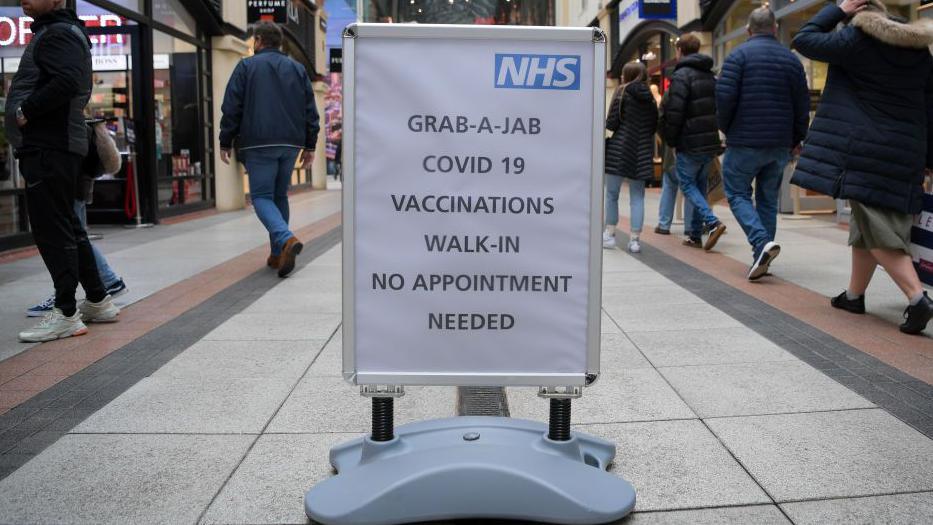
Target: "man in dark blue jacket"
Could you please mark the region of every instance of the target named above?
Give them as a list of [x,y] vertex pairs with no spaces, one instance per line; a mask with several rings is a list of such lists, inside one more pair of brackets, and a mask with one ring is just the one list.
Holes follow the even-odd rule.
[[296,257],[304,246],[288,228],[289,212],[287,193],[298,154],[303,150],[302,167],[307,170],[312,163],[319,130],[319,117],[309,77],[304,67],[281,52],[283,33],[275,23],[261,22],[254,29],[254,56],[242,60],[235,69],[228,83],[223,101],[220,137],[221,159],[228,164],[232,148],[236,147],[248,173],[251,199],[258,218],[269,232],[271,249],[267,264],[277,269],[279,277],[285,277],[294,269]]
[[[809,98],[806,77],[799,59],[777,41],[774,35],[777,28],[774,14],[769,7],[761,7],[750,13],[747,29],[750,39],[731,53],[723,65],[716,91],[718,126],[726,135],[727,148],[723,163],[724,188],[733,214],[742,227],[753,250],[753,262],[747,274],[749,280],[756,281],[768,273],[769,266],[780,252],[780,246],[775,242],[778,196],[784,170],[791,153],[803,140],[807,131],[809,112]],[[752,201],[752,184],[754,180],[756,197]]]

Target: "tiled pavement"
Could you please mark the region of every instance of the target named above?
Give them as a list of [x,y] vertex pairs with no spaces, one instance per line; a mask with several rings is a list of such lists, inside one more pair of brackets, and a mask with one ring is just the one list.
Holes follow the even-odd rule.
[[[248,276],[263,264],[268,251],[263,240],[266,234],[249,209],[239,212],[219,215],[165,227],[129,232],[111,229],[101,246],[114,266],[121,272],[131,291],[116,300],[121,306],[134,305],[122,312],[119,324],[94,326],[87,336],[56,341],[39,346],[16,341],[16,332],[39,320],[24,318],[22,311],[29,303],[23,297],[38,296],[51,284],[38,256],[0,265],[0,333],[9,335],[0,339],[0,415],[83,369],[143,334],[176,318],[233,283]],[[300,236],[313,234],[313,227],[332,228],[338,224],[339,193],[304,194],[293,199],[293,221]]]
[[[638,492],[637,512],[625,523],[929,523],[933,514],[933,442],[925,434],[926,396],[909,397],[930,387],[747,293],[690,267],[661,250],[649,246],[637,258],[616,250],[604,254],[603,376],[574,406],[574,429],[609,438],[619,445],[614,471],[633,482]],[[127,375],[121,383],[53,421],[54,428],[35,432],[41,422],[21,421],[34,433],[4,450],[9,474],[0,483],[0,523],[307,523],[302,506],[303,491],[331,474],[326,457],[330,447],[366,431],[369,405],[340,379],[340,256],[332,234],[321,236],[295,276],[280,282],[261,272],[204,301],[187,316],[167,323],[67,380],[83,388],[100,374]],[[412,388],[396,407],[397,423],[455,415],[458,399],[452,388]],[[548,406],[529,389],[508,389],[511,416],[545,420]],[[843,370],[873,386],[892,390],[890,397],[867,395],[863,384],[843,378]]]

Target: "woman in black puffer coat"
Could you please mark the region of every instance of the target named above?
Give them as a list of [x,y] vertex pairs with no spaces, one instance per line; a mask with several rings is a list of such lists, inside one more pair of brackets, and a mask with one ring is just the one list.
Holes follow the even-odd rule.
[[[928,48],[933,42],[933,23],[922,19],[912,23],[890,16],[881,0],[845,0],[838,6],[828,5],[797,33],[793,46],[806,57],[829,63],[827,82],[792,181],[799,186],[850,201],[852,210],[849,241],[852,251],[852,272],[848,289],[830,302],[834,307],[860,314],[865,312],[864,294],[878,264],[882,266],[910,300],[900,331],[919,335],[933,316],[933,303],[923,290],[909,254],[910,232],[914,214],[921,212],[923,172],[933,166],[933,59]],[[841,21],[847,25],[835,31]]]
[[615,229],[618,222],[618,204],[623,178],[629,181],[631,214],[630,221],[631,239],[627,248],[633,253],[640,252],[639,236],[644,222],[645,183],[654,177],[654,153],[658,116],[657,105],[646,82],[647,72],[643,63],[633,62],[623,66],[622,84],[614,96],[609,111],[606,124],[607,129],[613,132],[606,145],[606,230],[604,234],[604,248],[615,248]]

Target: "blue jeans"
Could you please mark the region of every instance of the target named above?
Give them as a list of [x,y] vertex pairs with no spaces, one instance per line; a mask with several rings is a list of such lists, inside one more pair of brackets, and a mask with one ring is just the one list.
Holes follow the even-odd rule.
[[271,255],[279,255],[286,241],[294,235],[288,228],[289,214],[289,207],[287,195],[296,160],[300,150],[292,147],[261,147],[242,151],[241,155],[248,174],[251,201],[259,219],[269,233],[271,251]]
[[[639,233],[643,230],[644,216],[645,182],[627,178],[629,184],[631,213],[630,222],[630,230],[634,235]],[[619,221],[619,212],[618,203],[620,196],[623,177],[616,175],[605,175],[606,192],[605,203],[605,222],[607,226],[615,226]]]
[[[110,288],[116,284],[120,279],[114,272],[103,255],[92,242],[91,247],[101,281],[105,288]],[[87,223],[86,202],[81,200],[74,200],[74,211],[83,227],[87,230]]]
[[[775,239],[776,231],[778,197],[784,170],[789,160],[790,152],[789,148],[755,148],[733,147],[727,149],[723,163],[723,177],[724,189],[733,214],[743,229],[753,250],[753,255],[757,258],[765,244]],[[752,199],[752,184],[753,180],[755,184],[754,203]]]
[[676,169],[679,183],[686,200],[690,202],[694,208],[693,218],[695,222],[698,218],[701,224],[694,224],[694,234],[698,236],[703,232],[697,227],[705,227],[719,222],[717,217],[713,213],[707,201],[707,190],[709,171],[710,166],[715,156],[711,153],[701,154],[677,153],[676,160]]
[[[677,176],[673,170],[669,170],[663,173],[663,183],[659,208],[659,221],[658,226],[663,229],[670,230],[673,218],[674,210],[676,202],[676,197],[679,187]],[[696,236],[698,229],[697,224],[700,219],[689,200],[685,200],[684,205],[684,234],[687,236]]]

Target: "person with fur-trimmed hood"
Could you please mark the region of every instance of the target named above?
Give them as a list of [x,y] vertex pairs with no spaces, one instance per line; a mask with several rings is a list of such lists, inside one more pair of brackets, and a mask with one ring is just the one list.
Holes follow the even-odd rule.
[[[852,272],[847,290],[830,301],[833,307],[860,314],[865,312],[864,295],[878,263],[883,267],[910,301],[900,331],[919,335],[933,316],[933,302],[924,291],[909,254],[910,232],[914,214],[921,212],[924,174],[933,168],[933,58],[928,47],[933,44],[933,22],[924,19],[911,23],[889,14],[880,0],[844,0],[839,6],[829,5],[802,27],[792,45],[807,58],[829,63],[828,75],[823,95],[806,139],[792,182],[802,187],[850,201],[852,211],[849,240],[852,251]],[[835,29],[840,22],[846,22],[842,29]]]

